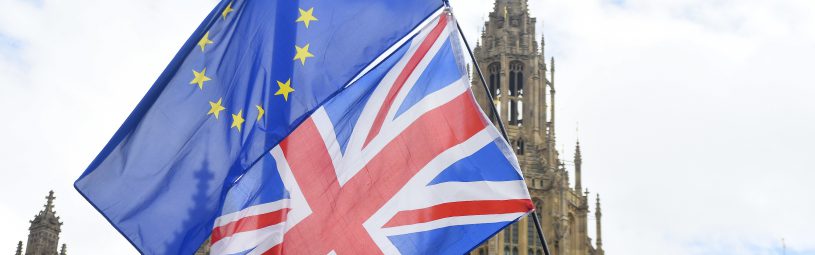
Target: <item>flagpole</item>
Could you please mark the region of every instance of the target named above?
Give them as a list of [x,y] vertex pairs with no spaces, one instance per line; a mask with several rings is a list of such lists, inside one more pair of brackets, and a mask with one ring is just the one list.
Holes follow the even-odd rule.
[[[497,119],[499,129],[504,139],[508,142],[508,135],[500,115],[493,103],[494,98],[490,90],[485,78],[470,46],[458,22],[454,19],[460,35],[473,62],[476,71],[481,81],[482,86],[483,86],[489,101],[489,105],[493,116]],[[535,225],[540,242],[541,241],[545,255],[550,255],[547,242],[543,234],[542,227],[536,210],[533,210],[531,215]],[[448,0],[442,0],[451,16],[452,12]]]

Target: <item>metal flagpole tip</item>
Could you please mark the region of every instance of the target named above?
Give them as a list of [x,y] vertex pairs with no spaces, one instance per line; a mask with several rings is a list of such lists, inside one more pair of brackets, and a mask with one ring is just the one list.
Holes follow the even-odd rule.
[[452,8],[449,2],[449,0],[443,0],[444,10],[447,14],[447,15],[452,16]]

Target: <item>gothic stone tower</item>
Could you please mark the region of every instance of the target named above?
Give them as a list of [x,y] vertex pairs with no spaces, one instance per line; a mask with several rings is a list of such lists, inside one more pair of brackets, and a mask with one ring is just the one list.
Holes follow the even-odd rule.
[[[492,119],[490,104],[494,104],[501,115],[508,132],[509,142],[514,148],[538,212],[550,250],[555,255],[586,255],[603,254],[601,246],[594,248],[588,235],[588,223],[589,205],[588,192],[582,190],[581,176],[582,172],[582,157],[578,143],[574,160],[576,184],[573,189],[569,182],[569,174],[555,147],[555,102],[554,59],[547,67],[542,46],[538,44],[535,34],[536,19],[529,16],[527,0],[496,0],[493,11],[489,15],[480,41],[474,52],[488,83],[490,92],[495,96],[491,103],[479,79],[473,79],[473,89],[481,107]],[[533,221],[523,218],[474,250],[471,254],[543,255],[542,246],[537,237]]]
[[[31,225],[29,229],[30,231],[24,255],[67,255],[67,248],[64,243],[58,253],[58,249],[59,235],[61,231],[61,227],[62,223],[54,210],[54,193],[52,190],[46,198],[47,199],[44,210],[39,212],[31,222],[30,220]],[[16,254],[22,255],[22,242],[19,242]]]

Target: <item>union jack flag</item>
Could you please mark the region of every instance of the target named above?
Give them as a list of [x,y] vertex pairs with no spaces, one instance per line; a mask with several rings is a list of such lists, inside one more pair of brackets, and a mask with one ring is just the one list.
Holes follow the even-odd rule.
[[459,254],[469,251],[509,224],[530,212],[533,206],[514,154],[477,105],[470,89],[454,21],[448,13],[442,13],[403,46],[361,78],[319,108],[265,158],[238,181],[228,194],[221,216],[216,219],[211,237],[211,254]]

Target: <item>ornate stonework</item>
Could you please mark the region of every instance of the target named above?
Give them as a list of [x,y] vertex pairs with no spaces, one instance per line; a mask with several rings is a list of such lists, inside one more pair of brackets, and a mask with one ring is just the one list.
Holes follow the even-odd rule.
[[[507,129],[510,143],[514,148],[542,223],[544,234],[553,255],[604,255],[600,238],[600,223],[599,200],[596,205],[597,243],[594,247],[588,235],[589,193],[582,190],[582,157],[578,142],[574,158],[575,188],[571,187],[565,164],[555,147],[555,74],[554,59],[547,65],[544,55],[543,41],[539,47],[535,34],[536,19],[529,16],[527,0],[497,0],[483,31],[481,39],[474,52],[495,99],[490,103],[480,79],[473,79],[473,89],[480,106],[492,118],[490,104],[494,104],[499,112]],[[537,255],[543,252],[532,221],[524,218],[504,230],[471,253],[477,255],[488,254]]]
[[43,210],[39,212],[31,222],[30,220],[31,225],[29,229],[30,231],[26,244],[25,253],[23,253],[22,246],[22,242],[18,243],[16,255],[57,255],[67,255],[67,247],[64,243],[58,253],[59,236],[62,224],[54,209],[54,193],[52,190],[46,198],[47,200]]

